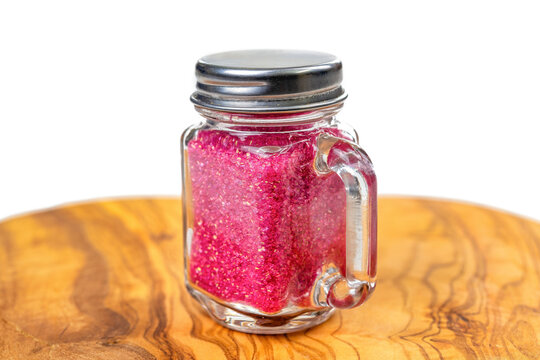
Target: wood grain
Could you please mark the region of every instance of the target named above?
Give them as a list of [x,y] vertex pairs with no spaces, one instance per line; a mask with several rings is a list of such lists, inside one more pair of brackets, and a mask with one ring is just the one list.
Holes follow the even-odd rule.
[[235,332],[216,325],[187,294],[183,286],[180,203],[178,199],[146,199],[107,201],[68,206],[17,217],[0,223],[0,359],[418,359],[510,359],[540,359],[540,224],[513,215],[467,204],[412,198],[384,198],[380,200],[379,280],[374,296],[363,307],[338,313],[325,324],[304,332],[280,336],[257,336]]

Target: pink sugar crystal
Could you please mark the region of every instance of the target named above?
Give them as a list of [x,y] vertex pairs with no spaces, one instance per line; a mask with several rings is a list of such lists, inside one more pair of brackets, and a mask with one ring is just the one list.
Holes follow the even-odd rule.
[[[310,130],[294,132],[234,132],[215,130],[201,130],[187,146],[193,217],[193,234],[188,272],[192,284],[224,301],[252,306],[266,313],[275,313],[290,305],[309,306],[311,289],[324,264],[335,263],[343,272],[345,263],[345,191],[341,179],[335,174],[317,175],[313,167],[317,137],[324,130]],[[338,135],[337,131],[324,129]]]

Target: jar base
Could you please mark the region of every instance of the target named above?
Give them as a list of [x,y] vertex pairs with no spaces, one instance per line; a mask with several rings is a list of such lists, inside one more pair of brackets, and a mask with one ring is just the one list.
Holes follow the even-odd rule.
[[323,323],[331,317],[335,310],[333,308],[309,311],[294,315],[287,316],[279,315],[263,315],[241,312],[221,304],[210,298],[206,295],[188,286],[188,289],[191,294],[202,306],[213,319],[221,325],[230,329],[246,333],[259,334],[282,334],[294,332],[307,329]]

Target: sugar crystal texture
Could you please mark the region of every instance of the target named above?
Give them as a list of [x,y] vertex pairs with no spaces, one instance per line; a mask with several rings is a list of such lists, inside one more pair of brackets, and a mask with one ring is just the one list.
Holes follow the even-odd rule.
[[310,306],[310,293],[323,265],[333,263],[344,272],[345,260],[345,209],[346,205],[344,185],[336,174],[318,175],[314,168],[317,138],[324,131],[343,137],[336,129],[310,129],[312,130],[259,132],[253,131],[199,130],[187,146],[188,167],[191,192],[191,208],[193,219],[191,250],[188,265],[188,275],[192,285],[209,293],[223,301],[251,306],[265,313],[276,313],[290,306],[305,307]]

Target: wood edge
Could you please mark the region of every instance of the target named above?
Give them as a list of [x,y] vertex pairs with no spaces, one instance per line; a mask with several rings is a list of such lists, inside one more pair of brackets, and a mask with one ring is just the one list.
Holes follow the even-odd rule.
[[[180,200],[181,196],[171,195],[127,195],[125,196],[110,196],[78,200],[62,203],[39,209],[26,211],[20,213],[16,213],[0,219],[0,225],[7,222],[26,216],[30,216],[45,212],[62,208],[68,208],[111,202],[145,200]],[[490,205],[479,203],[469,200],[458,199],[435,196],[395,194],[379,194],[378,199],[397,200],[403,200],[416,201],[414,200],[449,203],[452,203],[469,207],[481,208],[487,210],[505,214],[512,217],[526,220],[540,225],[540,220],[527,215],[517,213]]]
[[470,200],[459,199],[443,197],[444,196],[416,195],[392,194],[380,194],[377,198],[390,199],[417,200],[424,201],[428,201],[448,203],[452,203],[465,206],[484,209],[485,210],[501,213],[505,215],[539,224],[540,226],[540,218],[535,218],[529,215],[515,212],[506,209],[491,205],[481,203]]
[[127,195],[125,196],[109,196],[64,202],[38,209],[25,211],[13,214],[0,219],[0,225],[4,223],[24,217],[31,216],[46,212],[53,210],[77,207],[80,206],[87,206],[93,204],[99,204],[111,202],[146,200],[181,200],[181,196],[171,195]]

